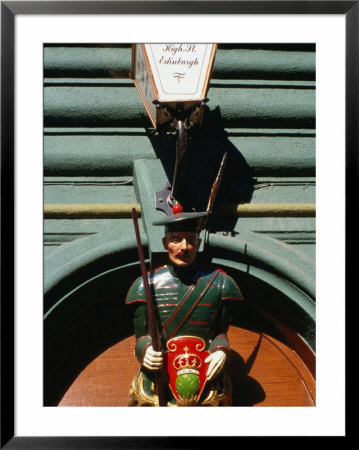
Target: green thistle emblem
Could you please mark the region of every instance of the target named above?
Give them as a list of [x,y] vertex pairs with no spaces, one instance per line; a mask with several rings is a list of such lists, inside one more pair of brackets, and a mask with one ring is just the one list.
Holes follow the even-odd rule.
[[179,375],[176,380],[175,384],[177,393],[181,398],[185,399],[189,399],[195,396],[199,391],[200,387],[200,383],[199,376],[194,373],[184,373],[186,374]]

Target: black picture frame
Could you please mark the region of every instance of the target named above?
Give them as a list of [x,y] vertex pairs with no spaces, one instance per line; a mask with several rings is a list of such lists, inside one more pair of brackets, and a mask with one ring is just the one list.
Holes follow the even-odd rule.
[[[352,199],[358,192],[358,165],[359,135],[357,131],[359,104],[359,1],[177,1],[138,1],[1,1],[1,217],[1,422],[1,438],[0,447],[8,449],[84,449],[147,448],[183,448],[214,447],[219,439],[223,445],[225,437],[145,437],[28,437],[15,435],[14,368],[14,283],[15,279],[14,266],[14,181],[14,82],[15,74],[14,63],[15,17],[19,14],[181,14],[275,14],[327,14],[345,15],[346,27],[346,183],[346,243],[353,242],[355,222],[347,219],[353,200],[357,205],[357,198]],[[350,292],[349,277],[346,273],[346,292]],[[346,266],[349,266],[349,256],[346,251]]]

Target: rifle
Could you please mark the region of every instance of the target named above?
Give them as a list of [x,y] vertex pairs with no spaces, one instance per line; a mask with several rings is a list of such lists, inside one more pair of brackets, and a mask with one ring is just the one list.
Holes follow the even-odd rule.
[[[150,333],[152,341],[152,346],[154,351],[161,351],[161,347],[159,342],[158,335],[155,318],[155,314],[147,273],[141,241],[139,231],[137,212],[135,208],[132,208],[132,215],[136,236],[137,246],[141,270],[145,291],[146,296],[147,314],[149,325]],[[166,406],[167,404],[164,394],[163,366],[159,373],[155,372],[155,385],[157,386],[157,390],[159,402],[159,406]]]
[[209,214],[211,214],[216,197],[219,189],[226,163],[227,159],[228,152],[226,150],[221,161],[217,176],[212,186],[206,210],[207,215],[203,220],[202,218],[202,222],[200,225],[200,229],[203,229],[205,227],[208,220]]

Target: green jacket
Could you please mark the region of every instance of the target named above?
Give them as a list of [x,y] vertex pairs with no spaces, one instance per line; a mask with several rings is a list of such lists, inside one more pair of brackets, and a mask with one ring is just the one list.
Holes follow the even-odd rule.
[[[183,278],[170,266],[164,266],[149,274],[149,280],[152,292],[152,299],[161,323],[157,324],[163,348],[165,348],[165,342],[176,336],[195,336],[204,339],[207,345],[206,349],[211,352],[221,349],[229,353],[230,347],[226,334],[230,323],[231,315],[231,302],[243,299],[240,291],[234,280],[221,270],[206,267],[202,267]],[[148,328],[146,306],[146,296],[142,276],[134,282],[129,291],[126,300],[126,304],[137,304],[134,319],[136,341],[135,354],[141,364],[146,350],[151,343]]]

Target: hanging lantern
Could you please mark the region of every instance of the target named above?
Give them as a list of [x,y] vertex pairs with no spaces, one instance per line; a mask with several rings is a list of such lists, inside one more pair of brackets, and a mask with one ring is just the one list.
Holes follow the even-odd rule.
[[171,43],[173,44],[133,44],[132,65],[132,78],[149,116],[154,128],[159,129],[165,127],[171,123],[174,118],[178,120],[186,119],[192,125],[201,123],[204,105],[207,100],[207,94],[215,56],[218,44]]

